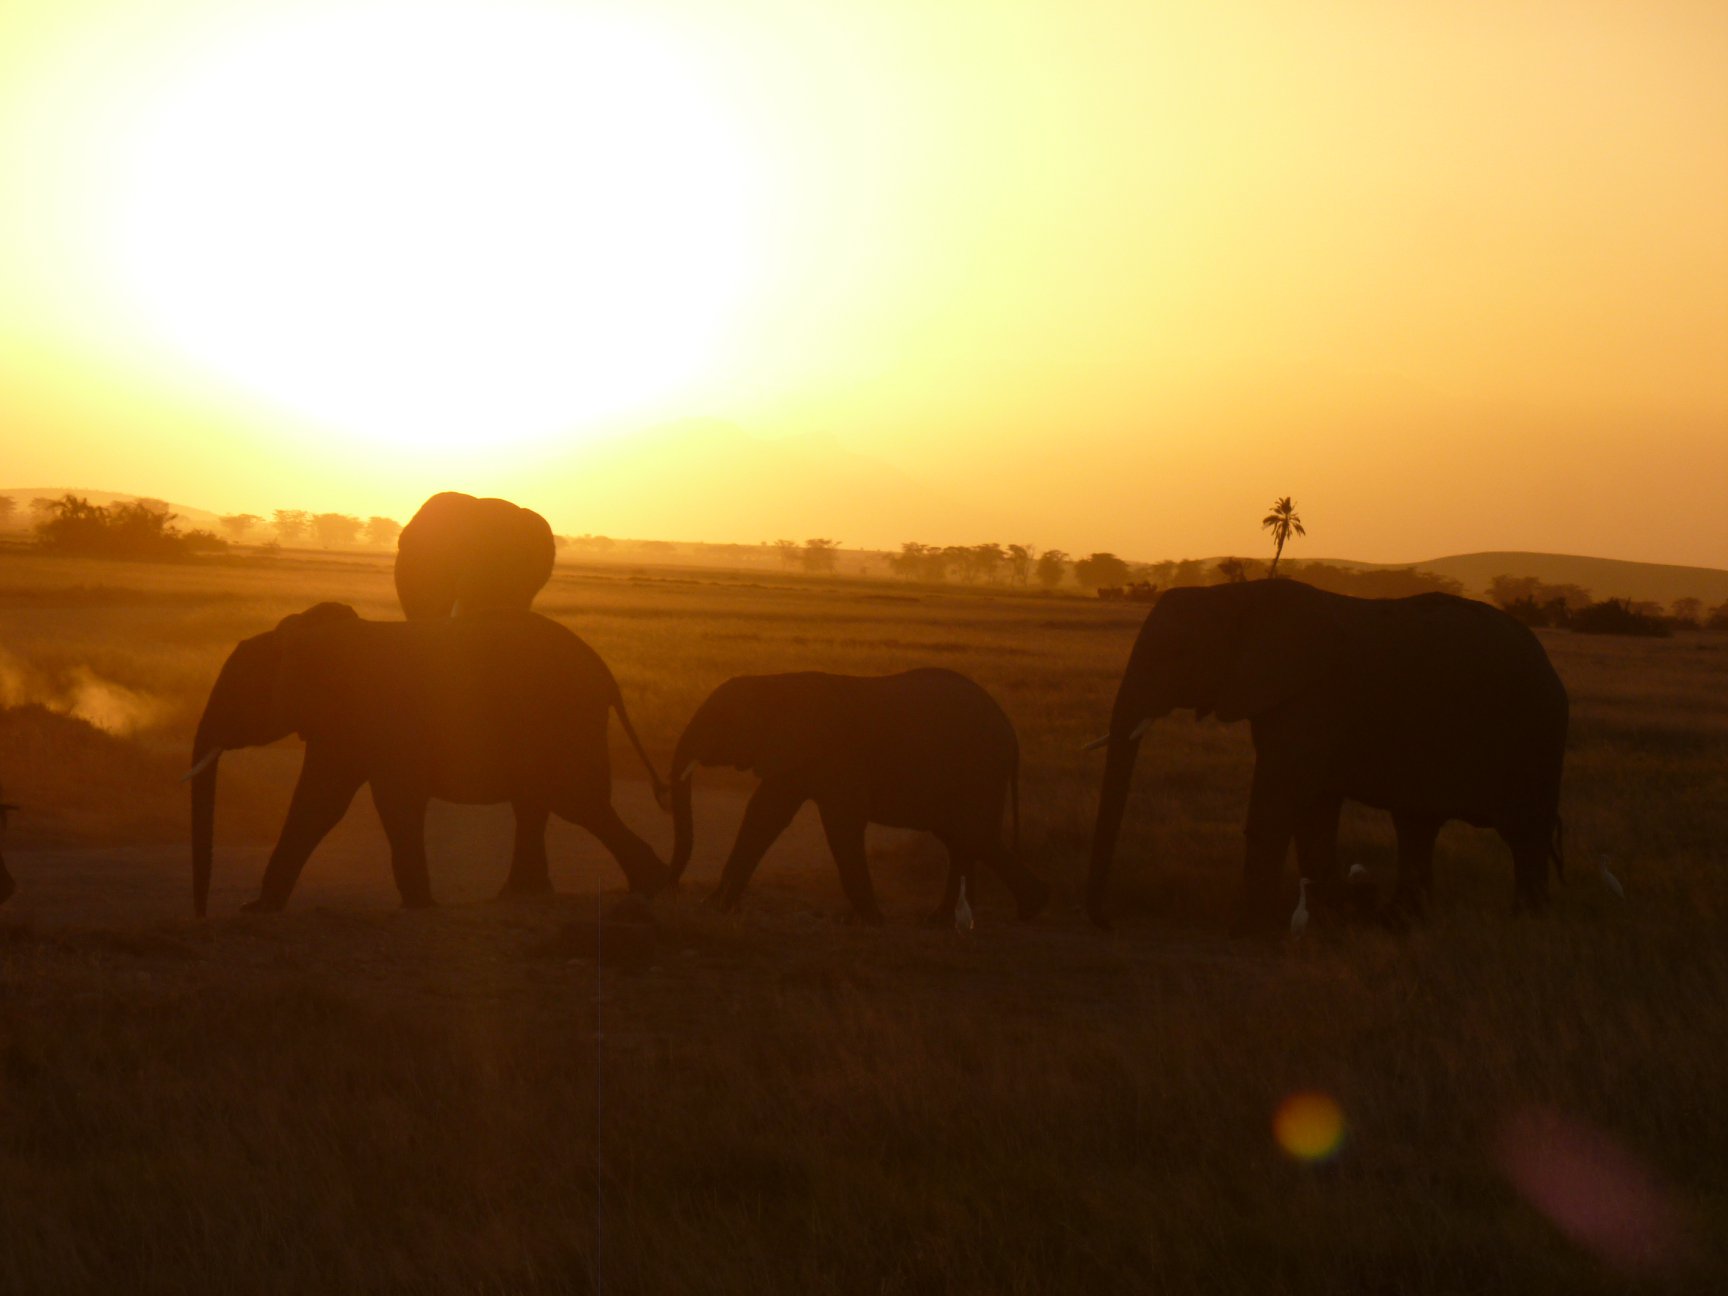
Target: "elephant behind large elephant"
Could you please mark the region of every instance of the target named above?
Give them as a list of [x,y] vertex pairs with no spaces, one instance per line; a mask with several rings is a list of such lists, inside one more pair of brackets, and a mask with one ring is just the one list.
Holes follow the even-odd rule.
[[658,777],[630,722],[614,677],[595,651],[565,627],[531,612],[493,612],[412,622],[364,622],[347,605],[326,603],[284,619],[275,629],[240,642],[223,666],[200,720],[193,746],[192,793],[194,903],[204,913],[211,868],[217,761],[223,750],[266,744],[296,732],[306,741],[304,764],[255,908],[278,909],[285,904],[310,853],[345,813],[360,785],[368,783],[389,840],[396,883],[406,906],[431,904],[424,838],[425,803],[432,798],[467,804],[511,803],[517,812],[517,840],[509,890],[549,891],[543,833],[550,812],[591,830],[618,861],[634,891],[651,892],[662,884],[665,869],[650,847],[621,822],[612,807],[607,727],[614,710],[661,796]]
[[1293,838],[1300,853],[1326,859],[1343,798],[1392,811],[1398,833],[1399,881],[1395,902],[1418,912],[1426,901],[1435,837],[1450,818],[1497,830],[1513,851],[1518,907],[1539,908],[1546,900],[1548,862],[1558,838],[1558,805],[1568,719],[1568,694],[1531,630],[1490,605],[1437,592],[1403,599],[1363,599],[1328,593],[1289,579],[1170,590],[1149,613],[1124,671],[1111,717],[1088,887],[1088,910],[1096,923],[1107,927],[1106,891],[1129,781],[1142,735],[1150,722],[1179,708],[1251,723],[1256,759],[1246,825],[1246,862],[1240,924],[1265,929],[1278,920],[1277,878]]
[[[809,672],[732,678],[715,689],[694,714],[676,745],[673,768],[674,850],[670,871],[675,881],[683,872],[693,848],[691,776],[696,765],[724,765],[753,770],[762,780],[747,807],[714,900],[725,908],[736,906],[759,860],[805,802],[815,801],[848,898],[860,920],[881,922],[866,863],[865,832],[867,823],[930,831],[946,845],[950,859],[948,883],[931,921],[954,922],[962,884],[983,861],[1008,881],[1023,917],[1033,916],[1046,901],[1048,887],[1017,863],[1019,743],[1010,720],[984,688],[954,671],[931,668],[872,678]],[[1001,826],[1012,800],[1015,844],[1003,843]]]
[[400,533],[393,577],[405,617],[414,620],[482,610],[527,610],[552,573],[557,548],[550,527],[540,514],[502,499],[476,497],[458,492],[441,492],[428,499]]

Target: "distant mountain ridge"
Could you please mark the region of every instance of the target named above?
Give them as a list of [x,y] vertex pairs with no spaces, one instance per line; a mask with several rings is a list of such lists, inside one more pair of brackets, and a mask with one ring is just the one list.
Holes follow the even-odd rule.
[[1485,594],[1493,578],[1500,575],[1530,576],[1551,584],[1574,584],[1590,591],[1596,599],[1623,598],[1667,604],[1681,597],[1698,597],[1710,608],[1728,600],[1728,571],[1712,568],[1648,563],[1606,558],[1514,551],[1491,551],[1443,557],[1414,564],[1363,564],[1378,567],[1413,565],[1460,581],[1468,593]]

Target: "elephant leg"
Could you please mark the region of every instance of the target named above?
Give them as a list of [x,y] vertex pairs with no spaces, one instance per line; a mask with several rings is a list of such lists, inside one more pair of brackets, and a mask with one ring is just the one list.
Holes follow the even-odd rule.
[[725,863],[719,885],[709,900],[710,905],[729,911],[736,908],[755,869],[768,849],[790,823],[807,798],[802,794],[771,779],[760,784],[748,803],[732,848]]
[[1431,893],[1433,853],[1437,837],[1445,820],[1435,816],[1394,811],[1393,819],[1397,837],[1397,882],[1391,902],[1395,915],[1413,920],[1426,914]]
[[1293,759],[1268,759],[1264,750],[1256,761],[1245,828],[1244,878],[1233,929],[1235,935],[1273,934],[1282,928],[1284,917],[1278,884],[1298,821],[1321,794],[1300,772],[1301,761]]
[[825,834],[838,867],[842,884],[857,920],[872,925],[881,925],[884,920],[877,904],[868,871],[865,843],[867,815],[851,796],[822,798],[818,802]]
[[404,907],[410,909],[433,907],[425,845],[425,817],[428,798],[421,790],[395,785],[388,781],[373,780],[372,797],[390,845],[393,877]]
[[279,839],[268,861],[258,899],[242,907],[246,912],[277,912],[284,907],[309,856],[323,838],[342,819],[365,777],[319,747],[309,745]]
[[1551,829],[1545,826],[1537,829],[1501,829],[1501,835],[1513,853],[1515,876],[1514,913],[1538,913],[1546,907],[1548,900],[1548,877]]
[[552,890],[545,840],[549,811],[544,805],[516,801],[513,805],[515,819],[513,849],[509,873],[499,896],[550,894]]
[[1337,847],[1342,796],[1332,793],[1323,793],[1311,801],[1298,816],[1292,833],[1300,875],[1312,881],[1327,884],[1337,881],[1339,874]]
[[[581,807],[576,814],[565,816],[592,833],[615,859],[624,873],[630,892],[650,897],[662,889],[667,883],[667,868],[650,845],[619,818],[609,801]],[[540,851],[544,857],[543,833]]]
[[948,869],[943,895],[936,906],[927,917],[926,924],[932,927],[945,927],[953,925],[962,880],[975,877],[975,858],[964,845],[951,837],[942,837],[948,853]]
[[1028,920],[1040,913],[1049,899],[1049,887],[1046,882],[1032,873],[1022,865],[1012,850],[999,841],[986,839],[979,851],[980,858],[1006,883],[1016,900],[1017,916],[1022,920]]

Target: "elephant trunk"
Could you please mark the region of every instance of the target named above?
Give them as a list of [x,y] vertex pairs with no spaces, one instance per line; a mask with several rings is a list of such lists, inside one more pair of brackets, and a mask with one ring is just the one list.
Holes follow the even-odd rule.
[[212,738],[207,721],[201,722],[194,743],[191,782],[192,872],[195,916],[205,917],[212,864],[214,817],[219,759],[222,749]]
[[1104,930],[1110,926],[1106,905],[1108,884],[1131,777],[1138,753],[1143,724],[1136,726],[1132,720],[1119,714],[1112,722],[1107,749],[1107,756],[1093,838],[1086,904],[1088,914],[1093,923]]
[[677,885],[689,861],[693,848],[692,778],[695,762],[689,754],[687,742],[682,737],[675,751],[671,776],[671,793],[674,824],[674,846],[669,865],[670,884]]

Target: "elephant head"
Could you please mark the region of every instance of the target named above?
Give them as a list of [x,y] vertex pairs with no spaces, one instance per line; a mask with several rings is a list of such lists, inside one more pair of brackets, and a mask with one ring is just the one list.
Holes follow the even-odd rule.
[[540,514],[497,498],[478,498],[458,492],[443,492],[428,499],[400,533],[394,572],[395,585],[405,616],[412,621],[483,609],[525,610],[551,577],[556,549],[551,529]]
[[696,766],[723,766],[752,771],[764,779],[789,776],[820,759],[822,735],[818,730],[816,698],[798,698],[798,676],[773,678],[742,676],[727,681],[713,691],[688,722],[675,747],[671,786],[675,841],[670,867],[670,879],[676,884],[687,866],[693,845],[692,778]]
[[1152,721],[1178,709],[1191,709],[1199,716],[1213,714],[1225,721],[1253,718],[1317,685],[1340,663],[1343,638],[1315,589],[1290,580],[1264,580],[1199,588],[1175,588],[1164,594],[1149,614],[1136,641],[1118,689],[1107,736],[1091,746],[1108,747],[1094,834],[1087,895],[1088,914],[1097,925],[1108,928],[1107,888],[1129,784],[1142,735]]
[[317,725],[312,699],[321,694],[304,686],[312,666],[303,648],[306,641],[321,628],[359,620],[356,612],[346,604],[323,603],[285,618],[272,630],[241,641],[228,657],[210,693],[195,734],[191,768],[183,778],[191,781],[194,912],[201,918],[205,913],[211,868],[218,759],[224,750],[268,744]]

